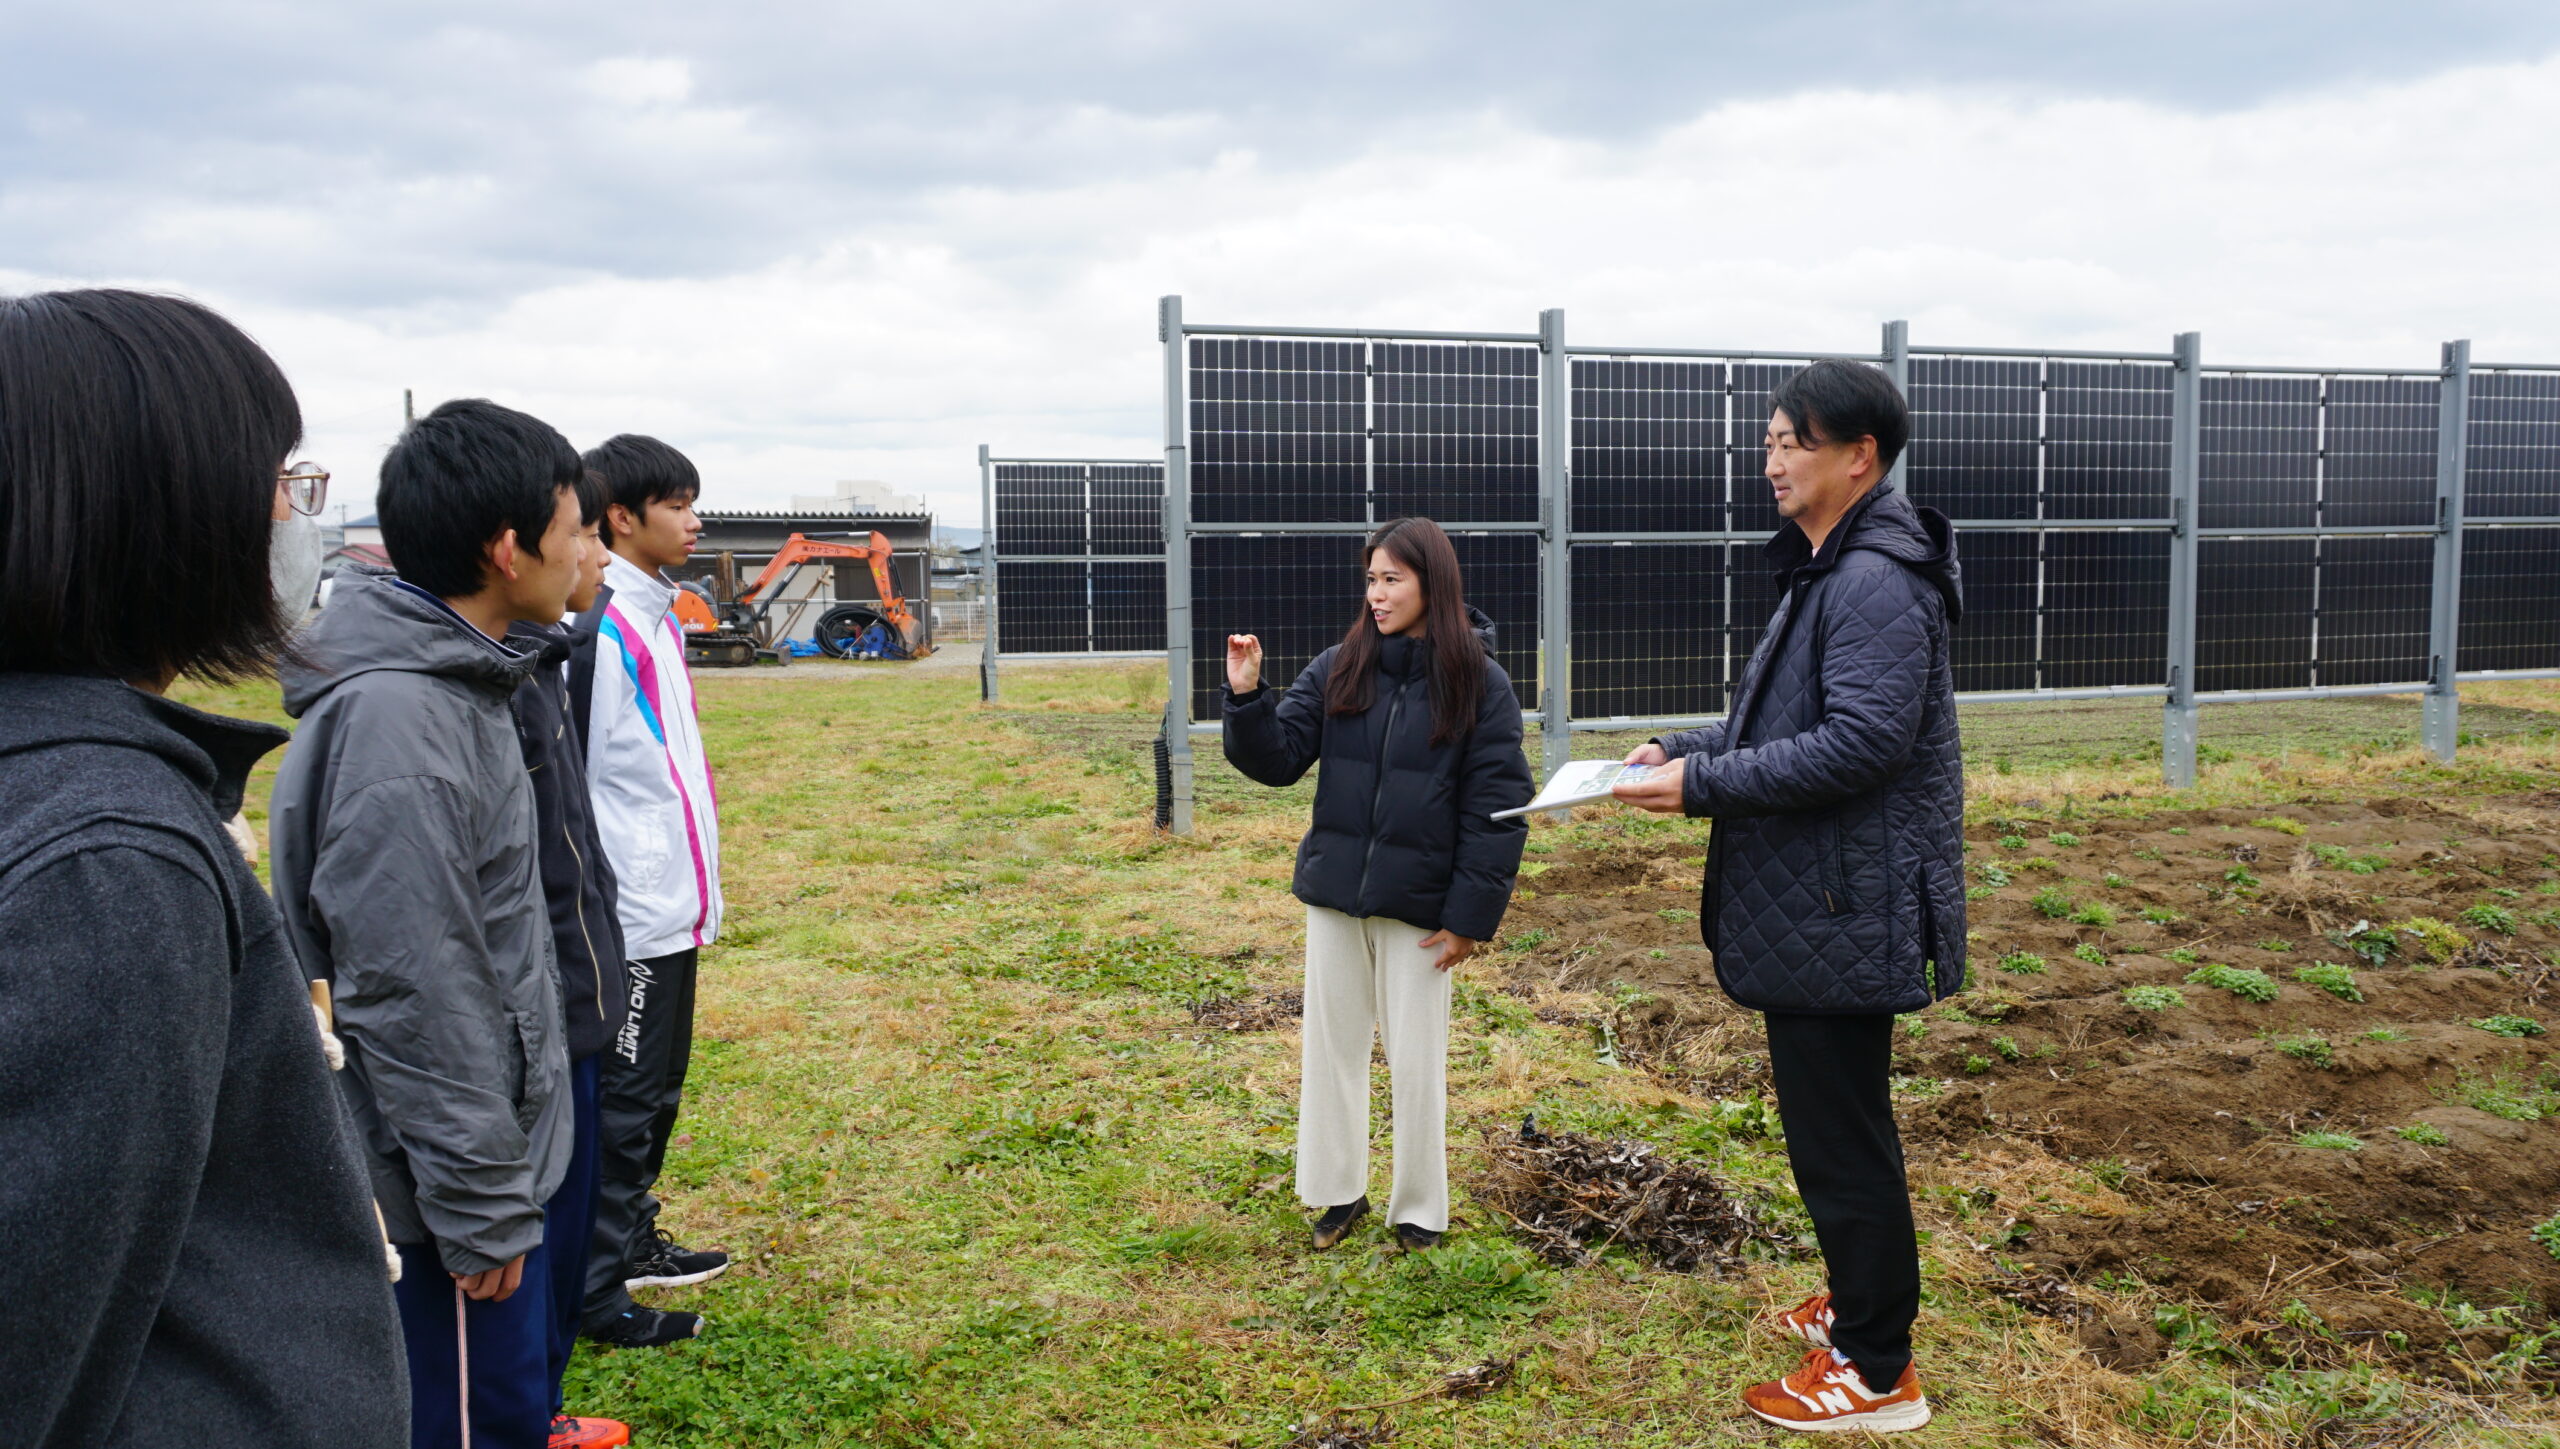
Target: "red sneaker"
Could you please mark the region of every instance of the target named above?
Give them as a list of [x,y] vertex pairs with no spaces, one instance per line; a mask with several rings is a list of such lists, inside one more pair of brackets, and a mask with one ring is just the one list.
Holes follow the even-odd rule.
[[1827,1292],[1820,1292],[1766,1321],[1778,1331],[1827,1349],[1831,1345],[1830,1331],[1834,1322],[1834,1313],[1831,1297]]
[[548,1442],[550,1449],[613,1449],[630,1444],[630,1434],[627,1426],[617,1421],[599,1418],[584,1418],[561,1414],[552,1419]]
[[1764,1420],[1789,1430],[1811,1432],[1889,1432],[1916,1429],[1928,1423],[1932,1414],[1912,1366],[1907,1366],[1890,1393],[1879,1394],[1868,1388],[1858,1370],[1829,1349],[1818,1348],[1809,1353],[1797,1370],[1778,1380],[1749,1387],[1741,1394],[1745,1408]]

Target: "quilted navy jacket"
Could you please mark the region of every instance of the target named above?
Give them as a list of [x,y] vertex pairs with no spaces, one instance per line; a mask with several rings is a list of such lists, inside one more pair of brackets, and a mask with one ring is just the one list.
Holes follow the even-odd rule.
[[1714,818],[1701,906],[1702,932],[1724,990],[1745,1007],[1782,1013],[1865,1014],[1912,1011],[1961,988],[1966,930],[1961,870],[1962,774],[1948,640],[1963,606],[1952,528],[1943,516],[1886,487],[1860,501],[1816,554],[1789,523],[1766,545],[1781,600],[1737,686],[1726,720],[1661,738],[1667,753],[1683,761],[1685,812]]
[[[1223,746],[1230,762],[1264,785],[1288,786],[1321,759],[1312,822],[1300,848],[1292,891],[1301,901],[1356,917],[1381,916],[1482,941],[1493,937],[1507,908],[1526,838],[1526,819],[1491,820],[1490,813],[1527,804],[1534,791],[1524,754],[1520,706],[1506,673],[1488,657],[1476,726],[1464,737],[1434,747],[1427,657],[1415,639],[1392,635],[1382,641],[1371,708],[1359,715],[1327,717],[1323,695],[1339,646],[1317,656],[1282,696],[1266,688],[1226,697]],[[1489,656],[1491,622],[1470,609]]]

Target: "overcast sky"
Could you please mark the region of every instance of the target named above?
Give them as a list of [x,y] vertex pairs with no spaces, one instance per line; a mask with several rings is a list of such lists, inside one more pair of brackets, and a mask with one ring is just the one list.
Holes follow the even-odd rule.
[[421,402],[481,394],[546,416],[583,448],[618,430],[657,433],[704,464],[707,508],[773,502],[863,476],[926,495],[950,524],[976,524],[975,444],[1021,455],[1149,455],[1160,447],[1155,298],[1179,291],[1195,320],[1533,331],[1539,308],[1563,306],[1575,342],[1780,348],[1872,347],[1879,322],[1908,317],[1917,343],[2163,347],[2175,330],[2203,330],[2207,360],[2432,366],[2441,339],[2469,335],[2487,360],[2560,359],[2560,4],[2491,0],[2227,0],[1724,3],[1129,4],[449,3],[434,7],[24,0],[0,9],[0,291],[104,282],[184,291],[228,311],[278,354],[304,400],[310,444],[361,512],[408,386]]

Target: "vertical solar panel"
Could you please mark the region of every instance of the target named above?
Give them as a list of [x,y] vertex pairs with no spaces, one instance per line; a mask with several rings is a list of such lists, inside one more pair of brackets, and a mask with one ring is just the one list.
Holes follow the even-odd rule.
[[[1361,535],[1199,535],[1192,538],[1193,646],[1192,710],[1195,720],[1218,720],[1228,635],[1254,633],[1265,648],[1264,681],[1283,688],[1322,650],[1338,642],[1364,611]],[[1540,549],[1534,534],[1458,534],[1451,536],[1463,576],[1465,601],[1490,617],[1496,627],[1494,657],[1511,678],[1523,709],[1537,708]]]
[[2198,516],[2205,528],[2303,527],[2317,523],[2322,445],[2322,379],[2310,377],[2206,375],[2200,379]]
[[2042,517],[2070,519],[2159,518],[2168,514],[2174,368],[2162,364],[2050,361],[2047,367],[2046,438]]
[[1203,522],[1363,522],[1367,520],[1369,397],[1366,344],[1354,341],[1202,337],[1189,341],[1191,518]]
[[2197,559],[2196,684],[2199,691],[2306,688],[2314,682],[2312,673],[2317,541],[2309,537],[2200,540]]
[[2465,513],[2483,517],[2560,516],[2560,373],[2476,371],[2471,374],[2466,446]]
[[2168,537],[2165,531],[2090,531],[2054,531],[2044,535],[2045,563],[2041,688],[2063,689],[2165,685]]
[[1592,543],[1572,549],[1572,715],[1585,718],[1707,714],[1725,710],[1729,665],[1723,648],[1728,547],[1719,543]]
[[1081,555],[1088,552],[1086,470],[1082,464],[999,464],[994,468],[995,531],[1000,555]]
[[1373,518],[1379,521],[1417,515],[1443,522],[1532,522],[1538,519],[1538,350],[1529,347],[1414,343],[1372,344]]
[[1161,556],[1164,551],[1162,527],[1164,474],[1162,464],[1091,464],[1090,493],[1090,532],[1092,551],[1097,556]]
[[1725,420],[1728,369],[1724,363],[1660,359],[1577,359],[1571,367],[1572,529],[1581,534],[1722,531],[1726,526],[1726,477],[1729,453]]
[[1128,562],[1097,562],[1091,566],[1090,593],[1092,604],[1091,649],[1100,652],[1153,651],[1166,648],[1165,563],[1161,560]]
[[1781,523],[1765,473],[1766,440],[1772,413],[1772,393],[1788,378],[1803,370],[1805,364],[1746,362],[1731,367],[1731,401],[1729,407],[1727,474],[1730,492],[1730,529],[1747,533],[1773,533]]
[[2468,530],[2463,540],[2457,670],[2534,670],[2560,668],[2560,528],[2520,527]]
[[1911,437],[1905,455],[1905,485],[1913,498],[1959,520],[2018,520],[2038,517],[2042,415],[2041,365],[2038,361],[1928,356],[1911,360]]
[[1000,564],[997,618],[997,646],[1000,653],[1086,652],[1091,649],[1087,565],[1079,563],[1014,563]]
[[2319,685],[2338,686],[2416,682],[2426,678],[2434,542],[2429,536],[2349,536],[2320,539],[2316,665]]
[[1951,637],[1951,652],[1955,689],[1966,692],[2022,691],[2037,688],[2042,536],[2034,531],[1977,530],[1960,533],[1957,544],[1964,592],[1964,612]]
[[2331,526],[2428,526],[2435,520],[2439,384],[2435,378],[2381,378],[2345,377],[2328,379],[2320,521]]

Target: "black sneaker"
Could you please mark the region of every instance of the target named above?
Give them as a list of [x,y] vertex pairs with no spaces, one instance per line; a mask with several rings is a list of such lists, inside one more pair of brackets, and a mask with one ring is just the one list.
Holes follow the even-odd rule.
[[1314,1250],[1325,1251],[1337,1245],[1348,1236],[1358,1220],[1370,1211],[1370,1202],[1364,1195],[1351,1203],[1330,1208],[1313,1225],[1311,1239]]
[[680,1311],[663,1311],[636,1305],[601,1325],[589,1328],[584,1335],[594,1341],[615,1347],[632,1348],[658,1347],[699,1336],[706,1323],[699,1315]]
[[1426,1251],[1437,1246],[1442,1239],[1444,1233],[1422,1228],[1413,1224],[1401,1223],[1395,1225],[1394,1233],[1400,1246],[1406,1252]]
[[729,1265],[729,1255],[715,1250],[694,1251],[681,1247],[661,1228],[653,1228],[650,1240],[644,1244],[631,1265],[624,1285],[627,1290],[696,1284],[719,1276]]

